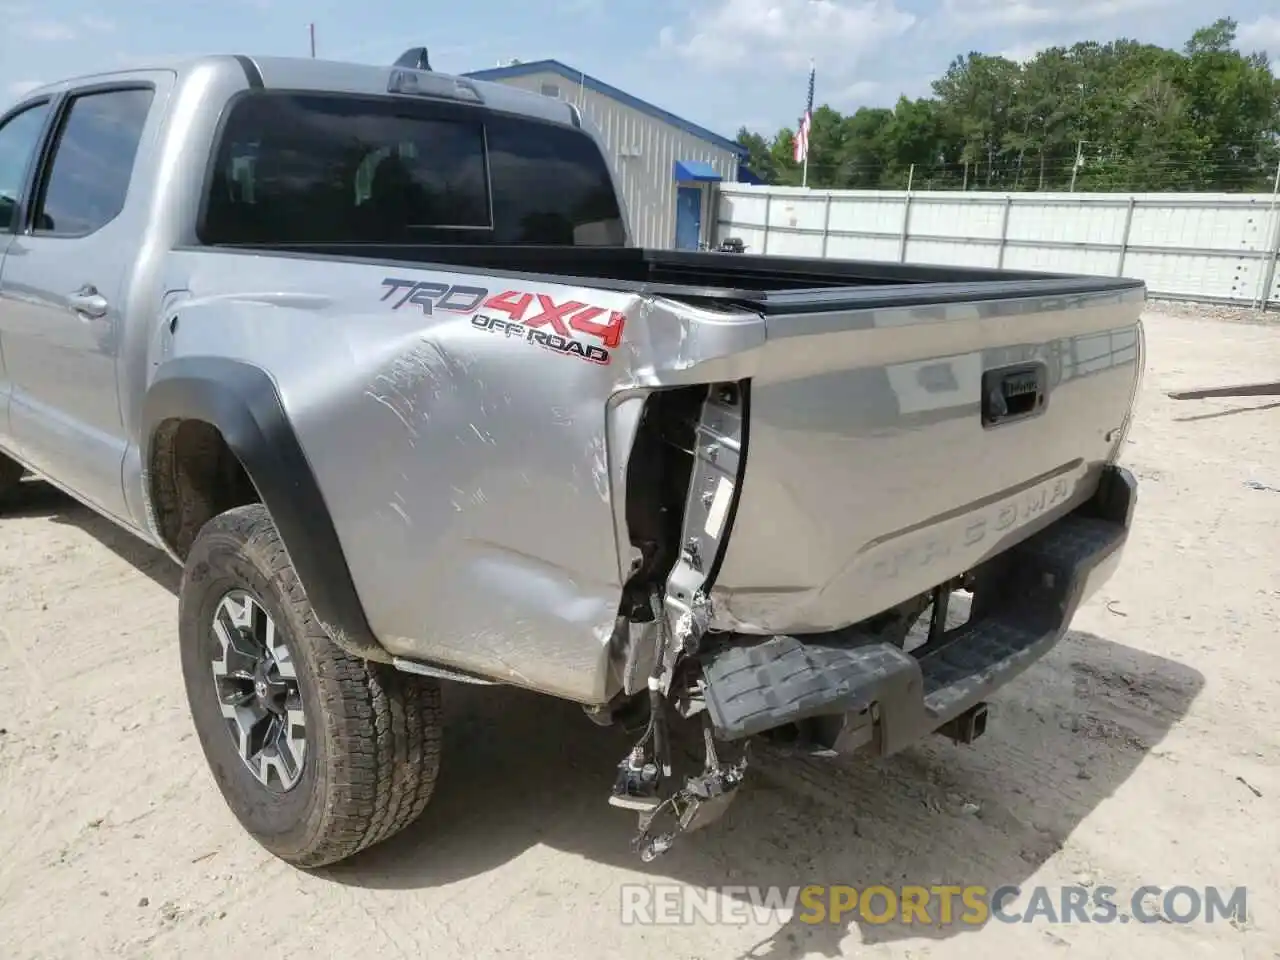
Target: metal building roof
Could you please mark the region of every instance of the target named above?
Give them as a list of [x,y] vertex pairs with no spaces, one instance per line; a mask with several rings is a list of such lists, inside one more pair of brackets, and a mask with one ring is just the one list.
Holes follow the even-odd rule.
[[737,155],[741,157],[747,155],[747,150],[739,144],[634,96],[582,72],[553,59],[536,61],[470,72],[462,75],[476,80],[495,81],[544,73],[553,73],[574,84],[579,84],[595,92],[613,99]]

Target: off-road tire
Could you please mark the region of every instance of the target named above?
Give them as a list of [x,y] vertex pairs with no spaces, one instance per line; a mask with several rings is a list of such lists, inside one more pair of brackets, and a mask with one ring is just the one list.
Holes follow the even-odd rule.
[[[441,741],[440,687],[436,680],[402,674],[389,667],[352,657],[336,646],[316,619],[269,514],[261,504],[231,509],[208,522],[198,535],[187,558],[180,588],[179,634],[182,668],[193,722],[207,762],[226,803],[247,832],[272,854],[297,867],[314,868],[341,861],[400,832],[420,816],[431,797],[439,768]],[[263,608],[290,649],[305,718],[306,747],[300,780],[287,792],[271,791],[246,766],[223,718],[210,662],[214,610],[231,589],[245,591]]]

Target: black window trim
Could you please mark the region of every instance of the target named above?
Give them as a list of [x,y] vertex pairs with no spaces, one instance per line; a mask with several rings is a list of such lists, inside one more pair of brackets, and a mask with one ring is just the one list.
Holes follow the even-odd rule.
[[53,124],[45,128],[43,147],[40,153],[38,169],[29,194],[31,201],[23,212],[22,235],[45,239],[83,239],[93,236],[117,220],[127,205],[142,148],[141,137],[138,147],[121,211],[109,220],[86,232],[55,231],[36,231],[34,224],[35,211],[42,206],[61,136],[76,100],[88,96],[145,89],[153,95],[143,130],[150,120],[156,103],[157,86],[153,81],[139,80],[117,80],[75,87],[59,93],[53,114]]
[[60,108],[61,94],[54,93],[37,96],[17,104],[0,116],[0,126],[6,125],[21,114],[40,106],[48,105],[50,109],[46,113],[36,141],[36,148],[30,156],[18,186],[17,205],[10,222],[0,227],[0,235],[12,236],[25,232],[37,171],[43,162],[47,149],[52,123]]
[[[489,205],[490,232],[496,228],[487,127],[483,118],[492,115],[572,132],[586,139],[599,154],[613,189],[613,172],[599,142],[584,129],[547,118],[534,116],[518,111],[429,98],[397,96],[384,93],[321,90],[309,88],[275,87],[255,87],[238,91],[227,99],[215,124],[210,148],[201,182],[200,194],[191,236],[197,248],[218,248],[292,246],[296,244],[208,242],[204,239],[207,223],[208,208],[229,119],[235,107],[244,99],[255,97],[322,97],[334,99],[399,103],[422,113],[425,117],[454,118],[472,111],[479,116],[484,138],[484,159]],[[450,226],[433,227],[433,231],[484,232],[484,227]],[[621,198],[618,211],[622,214]]]

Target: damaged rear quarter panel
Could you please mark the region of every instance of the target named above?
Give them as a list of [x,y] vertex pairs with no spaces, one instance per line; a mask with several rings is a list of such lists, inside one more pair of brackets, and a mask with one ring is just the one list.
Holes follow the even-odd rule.
[[[212,353],[251,361],[271,373],[322,491],[372,631],[392,654],[476,673],[582,702],[601,702],[611,693],[607,653],[621,594],[619,499],[634,422],[634,403],[608,427],[612,399],[623,401],[656,386],[720,372],[742,362],[742,348],[763,339],[759,318],[739,316],[701,328],[643,297],[516,279],[418,269],[411,266],[203,253],[193,254],[185,278],[192,292],[172,344],[173,354]],[[545,315],[569,300],[601,309],[590,318],[603,328],[567,331],[584,346],[567,351],[558,339],[539,346],[529,334],[568,328],[566,311],[556,322]],[[532,295],[522,315],[518,298],[470,309],[508,291]],[[245,291],[211,299],[201,291]]]

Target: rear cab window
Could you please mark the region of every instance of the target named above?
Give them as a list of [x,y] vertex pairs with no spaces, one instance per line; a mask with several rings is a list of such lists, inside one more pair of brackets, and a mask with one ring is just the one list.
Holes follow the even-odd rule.
[[623,221],[608,168],[594,140],[580,129],[454,104],[411,102],[393,98],[262,91],[240,97],[228,110],[214,156],[197,236],[204,244],[280,245],[330,243],[361,244],[475,244],[589,246],[623,246],[625,239]]

